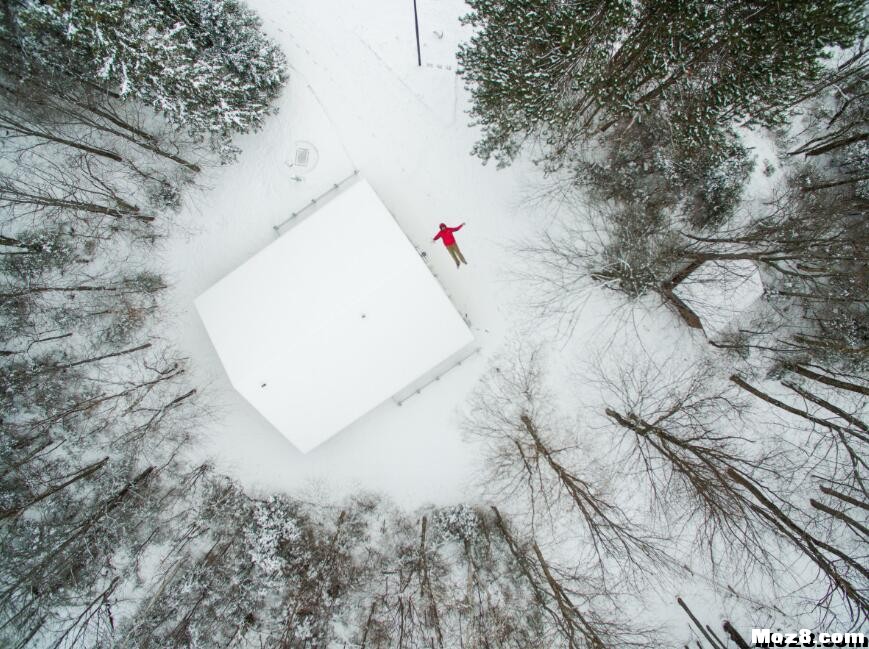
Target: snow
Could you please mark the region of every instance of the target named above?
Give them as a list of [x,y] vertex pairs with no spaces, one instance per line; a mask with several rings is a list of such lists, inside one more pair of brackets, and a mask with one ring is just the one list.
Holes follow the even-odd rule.
[[717,336],[728,330],[737,318],[762,296],[764,289],[760,273],[755,263],[749,260],[705,261],[672,291],[699,317],[706,333],[711,338]]
[[[177,221],[191,230],[186,237],[176,237],[162,254],[170,270],[175,318],[170,334],[191,357],[196,381],[214,402],[215,419],[193,456],[240,480],[249,491],[333,501],[360,490],[384,492],[401,507],[486,501],[486,487],[480,484],[480,450],[462,436],[459,423],[469,395],[501,351],[515,341],[534,347],[559,329],[526,308],[535,297],[515,276],[523,270],[514,248],[536,241],[559,216],[546,183],[526,157],[501,171],[469,155],[480,131],[468,126],[467,95],[455,73],[455,46],[469,36],[457,19],[469,9],[459,0],[418,0],[423,66],[417,66],[411,1],[250,0],[263,19],[264,29],[281,44],[291,65],[289,82],[279,102],[280,113],[265,121],[263,131],[236,140],[242,152],[236,164],[203,173],[201,193],[188,203]],[[275,241],[273,227],[358,168],[411,242],[427,253],[427,264],[469,326],[481,351],[398,407],[388,400],[305,455],[230,385],[192,301]],[[551,348],[554,387],[589,417],[600,414],[600,387],[588,378],[644,357],[664,365],[669,359],[688,366],[708,352],[707,342],[652,295],[635,309],[609,290],[589,290],[570,337]],[[467,224],[456,236],[469,265],[457,270],[439,242],[431,243],[439,222]],[[710,287],[698,286],[700,302],[728,303],[731,310],[754,290],[750,281],[744,291],[710,295]],[[651,613],[660,620],[681,612],[671,603],[676,587],[665,583],[653,589],[662,597]],[[336,388],[319,412],[347,409],[345,388]],[[296,292],[307,278],[303,271],[282,276],[279,289]],[[591,427],[583,444],[608,444],[609,438]],[[312,148],[307,168],[295,165],[297,147]],[[720,611],[723,599],[718,595],[702,603]],[[350,364],[327,370],[337,382]],[[261,286],[248,285],[252,300],[265,292]],[[290,242],[305,221],[278,240]],[[444,525],[462,527],[461,515]],[[678,588],[696,602],[693,589]]]
[[196,300],[196,307],[234,387],[304,454],[448,360],[467,352],[475,338],[418,253],[368,183],[362,179],[349,186],[248,261],[215,284]]
[[[469,155],[480,133],[467,125],[468,98],[455,74],[455,48],[468,34],[457,19],[469,10],[460,0],[418,1],[423,66],[417,66],[412,3],[396,0],[344,2],[253,0],[248,4],[262,16],[264,29],[281,44],[291,65],[289,82],[279,101],[279,112],[265,121],[263,131],[235,140],[242,152],[236,164],[202,173],[202,193],[189,194],[175,231],[186,228],[161,254],[172,289],[173,319],[166,332],[192,359],[193,377],[211,399],[214,419],[191,460],[211,463],[255,492],[299,494],[304,489],[337,499],[361,489],[385,493],[403,507],[473,501],[479,493],[479,450],[463,438],[459,424],[466,399],[503,345],[517,338],[533,344],[548,334],[548,325],[528,310],[528,288],[513,278],[518,258],[512,247],[536,240],[555,217],[550,202],[537,200],[546,185],[527,158],[501,171]],[[195,298],[274,241],[274,227],[358,168],[410,240],[427,254],[427,261],[459,312],[465,317],[481,351],[398,407],[388,401],[306,455],[300,452],[231,386],[193,304]],[[609,291],[592,291],[572,335],[580,347],[576,363],[592,363],[613,338],[621,313],[613,315],[621,301]],[[659,304],[654,313],[630,318],[624,338],[644,337],[640,345],[667,347],[691,355],[690,333],[669,310]],[[455,236],[469,264],[457,270],[440,242],[431,242],[439,222],[468,224]],[[292,166],[299,143],[316,147],[315,166]]]

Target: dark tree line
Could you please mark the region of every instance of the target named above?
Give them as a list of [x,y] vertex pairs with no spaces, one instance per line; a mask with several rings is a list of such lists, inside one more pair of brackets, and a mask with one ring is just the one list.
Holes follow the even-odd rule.
[[[813,611],[822,624],[862,625],[867,617],[865,446],[867,343],[866,265],[868,260],[865,53],[863,9],[855,3],[562,2],[472,2],[467,22],[478,30],[459,53],[461,72],[472,97],[471,118],[483,131],[473,153],[504,166],[527,150],[551,177],[549,197],[562,216],[522,253],[529,266],[518,274],[531,284],[539,312],[557,317],[571,333],[594,286],[618,292],[633,302],[649,294],[673,309],[686,325],[703,330],[704,323],[675,293],[702,266],[716,265],[724,273],[760,272],[765,290],[762,300],[725,335],[709,337],[719,354],[696,368],[679,371],[633,361],[601,372],[605,420],[594,427],[557,405],[533,352],[501,360],[470,406],[467,432],[485,446],[487,484],[516,503],[533,526],[567,524],[597,552],[594,558],[609,579],[679,572],[680,548],[700,549],[719,591],[758,601],[742,589],[757,579],[772,592],[799,594],[785,599],[791,615]],[[785,155],[763,162],[765,176],[780,172],[768,201],[744,202],[745,183],[757,164],[738,134],[743,127],[774,129]],[[589,452],[602,433],[612,443],[604,452]],[[701,629],[711,647],[725,645],[707,629]],[[799,117],[803,132],[784,132]],[[611,489],[627,481],[635,490]],[[827,48],[842,48],[834,60]],[[601,481],[601,465],[612,471]]]
[[[691,527],[713,558],[724,548],[767,573],[776,570],[779,544],[796,551],[815,566],[828,588],[814,603],[858,624],[866,615],[864,480],[867,339],[866,264],[869,257],[866,205],[865,52],[858,8],[835,2],[821,6],[724,3],[711,10],[705,4],[669,6],[681,16],[668,18],[667,9],[650,3],[540,6],[527,13],[528,3],[476,3],[470,21],[482,29],[461,54],[474,100],[472,115],[485,126],[476,153],[508,163],[526,140],[550,170],[560,167],[559,200],[576,210],[524,252],[531,265],[524,278],[534,283],[540,309],[575,322],[594,283],[634,298],[655,293],[693,328],[704,324],[673,292],[703,264],[760,269],[766,291],[752,323],[742,320],[730,334],[710,341],[744,368],[727,390],[708,396],[705,376],[683,377],[692,389],[645,412],[632,381],[622,381],[622,406],[607,409],[609,420],[629,435],[630,458],[645,466],[655,510]],[[803,113],[805,130],[795,136],[779,163],[784,172],[771,201],[746,207],[741,203],[743,186],[753,164],[732,128],[736,121],[772,126],[788,119],[793,109]],[[762,430],[731,434],[730,416],[764,411],[761,406],[781,414],[784,431],[772,456],[745,453],[764,439]],[[814,491],[788,494],[777,459],[799,431],[811,431],[806,460],[788,453],[786,465],[806,476]],[[746,51],[775,42],[774,32],[788,23],[795,38],[732,68],[728,46],[737,44]],[[839,63],[822,62],[817,45],[825,40],[847,48]],[[581,426],[554,445],[563,454],[584,438]],[[703,34],[668,58],[660,50]],[[656,44],[641,38],[669,30],[677,34]],[[765,11],[781,11],[784,18],[775,25],[765,19]],[[508,71],[495,66],[502,57],[515,63]],[[622,70],[641,74],[627,81],[618,76]],[[530,455],[514,444],[512,448],[523,462]],[[752,15],[738,24],[732,21],[745,9]],[[663,68],[641,67],[652,56]],[[519,473],[534,464],[508,464]],[[666,64],[691,61],[665,72]],[[612,84],[621,95],[602,92]]]
[[575,590],[580,584],[544,555],[536,542],[515,531],[499,511],[457,506],[403,513],[375,496],[360,495],[338,504],[317,504],[281,497],[255,500],[230,481],[202,470],[185,478],[190,508],[176,514],[174,545],[157,558],[154,576],[114,635],[105,635],[106,645],[120,641],[121,646],[162,647],[210,645],[233,646],[315,647],[345,644],[363,647],[449,647],[453,646],[556,647],[655,646],[648,630],[629,630],[610,609],[592,596],[578,597]]
[[[633,297],[656,291],[698,327],[671,291],[704,261],[750,260],[764,267],[778,296],[808,312],[800,316],[800,344],[819,345],[828,334],[840,345],[863,349],[864,287],[861,269],[866,263],[866,209],[865,30],[860,6],[853,3],[651,2],[560,3],[516,1],[473,3],[467,21],[479,30],[460,51],[461,70],[472,96],[471,117],[484,128],[475,153],[507,165],[525,144],[549,171],[559,169],[564,200],[580,214],[547,235],[544,244],[527,251],[542,267],[531,276],[544,285],[544,307],[565,299],[570,309],[579,284],[588,277]],[[739,125],[785,126],[798,111],[808,115],[807,127],[790,153],[812,161],[803,168],[782,160],[787,179],[770,207],[735,220],[745,181],[754,164],[732,127]],[[843,48],[835,62],[827,48]]]
[[227,161],[237,152],[230,140],[233,134],[260,128],[285,80],[284,54],[260,32],[258,17],[236,0],[165,0],[154,3],[124,0],[52,3],[7,1],[0,33],[7,54],[3,62],[8,74],[7,86],[26,81],[56,87],[76,83],[68,97],[63,89],[47,102],[68,98],[64,111],[84,111],[86,121],[100,118],[142,146],[153,145],[150,134],[138,124],[129,129],[126,120],[105,104],[105,98],[135,101],[156,111],[174,129],[206,142]]
[[0,266],[0,520],[0,635],[4,646],[95,646],[116,641],[119,628],[129,616],[124,603],[136,589],[149,590],[151,557],[185,542],[182,524],[198,515],[188,490],[202,479],[204,469],[186,466],[180,452],[199,428],[208,408],[186,375],[186,359],[158,337],[165,282],[152,262],[154,246],[167,232],[183,191],[203,166],[232,159],[231,135],[260,127],[285,79],[282,52],[259,32],[257,18],[240,3],[4,2],[0,25]]
[[714,3],[701,0],[674,3],[663,1],[551,2],[547,0],[474,0],[466,21],[478,31],[459,51],[460,71],[472,95],[471,117],[483,127],[483,138],[473,151],[485,161],[494,156],[502,165],[510,162],[529,139],[543,142],[542,159],[557,167],[571,158],[574,149],[590,136],[645,117],[647,113],[662,112],[677,139],[700,143],[710,140],[718,126],[735,121],[768,124],[779,122],[791,104],[840,80],[819,62],[827,46],[850,47],[861,30],[861,7],[855,3],[832,0],[823,3],[731,1]]

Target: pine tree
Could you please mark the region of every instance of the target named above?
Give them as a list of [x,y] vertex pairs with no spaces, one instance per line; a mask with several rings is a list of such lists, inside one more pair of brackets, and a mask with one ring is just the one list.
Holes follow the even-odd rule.
[[473,11],[463,20],[479,30],[469,44],[459,47],[460,74],[464,77],[473,97],[472,117],[483,126],[484,138],[474,147],[474,153],[485,160],[495,157],[502,166],[514,159],[527,135],[539,135],[554,145],[562,130],[574,123],[573,97],[578,93],[589,93],[594,86],[604,83],[603,70],[608,56],[630,19],[630,2],[619,0],[603,2],[585,1],[570,4],[554,3],[547,0],[473,0],[469,3]]
[[661,0],[557,3],[543,0],[471,0],[472,13],[464,20],[479,31],[459,52],[460,70],[473,97],[472,117],[483,127],[483,138],[473,151],[486,161],[493,156],[502,165],[510,163],[527,137],[538,138],[545,144],[544,159],[551,164],[561,164],[579,140],[623,120],[637,119],[650,110],[662,110],[680,137],[697,145],[709,138],[717,127],[735,120],[772,124],[779,120],[785,107],[825,74],[822,62],[826,46],[848,46],[860,32],[860,8],[847,0],[827,0],[823,2],[736,0],[712,3],[707,0]]
[[237,0],[163,0],[153,3],[140,0],[96,0],[49,2],[42,0],[20,0],[8,3],[5,22],[0,27],[0,38],[15,61],[19,78],[46,75],[62,83],[72,81],[124,99],[136,99],[152,107],[178,129],[208,140],[224,160],[231,160],[237,150],[228,142],[232,135],[258,129],[271,110],[270,105],[285,81],[285,57],[279,48],[259,31],[259,18]]

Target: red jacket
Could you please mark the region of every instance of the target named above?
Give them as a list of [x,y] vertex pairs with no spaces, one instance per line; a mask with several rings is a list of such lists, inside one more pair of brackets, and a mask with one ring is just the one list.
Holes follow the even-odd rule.
[[461,229],[464,224],[462,224],[457,227],[453,228],[447,227],[439,231],[433,240],[438,240],[436,239],[441,238],[445,246],[455,245],[455,239],[453,233]]

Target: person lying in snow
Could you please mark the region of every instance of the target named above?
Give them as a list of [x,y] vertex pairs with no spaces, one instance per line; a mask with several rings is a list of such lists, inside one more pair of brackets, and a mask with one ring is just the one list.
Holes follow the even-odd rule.
[[439,226],[439,231],[432,240],[435,241],[439,238],[442,240],[447,250],[459,269],[461,263],[468,264],[456,243],[453,233],[461,229],[466,224],[463,223],[456,227],[452,228],[447,226],[442,222]]

